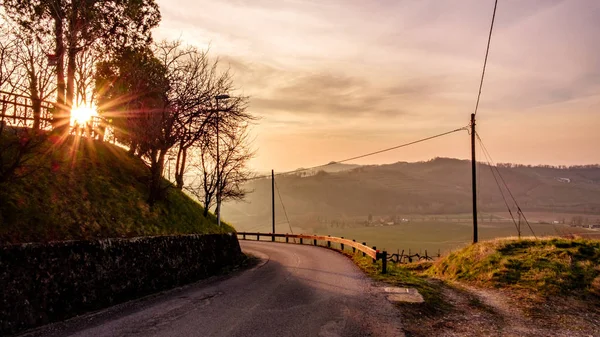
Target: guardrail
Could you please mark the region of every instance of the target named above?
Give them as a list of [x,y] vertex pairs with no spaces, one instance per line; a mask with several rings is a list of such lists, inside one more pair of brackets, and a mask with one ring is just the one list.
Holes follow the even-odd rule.
[[[311,244],[315,246],[325,246],[332,249],[332,243],[339,243],[341,251],[344,251],[346,246],[352,248],[352,252],[355,254],[357,250],[362,252],[363,256],[368,256],[372,258],[375,263],[377,259],[382,261],[382,273],[387,273],[387,265],[388,255],[386,251],[381,252],[374,247],[368,247],[365,242],[361,243],[341,237],[335,237],[319,235],[293,234],[263,233],[257,232],[237,232],[238,239],[246,240],[253,239],[255,236],[257,241],[260,241],[260,237],[269,238],[274,242],[278,238],[284,238],[286,243],[290,243],[290,239],[299,240],[299,244],[305,244],[303,240],[308,240],[308,244]],[[318,245],[320,240],[324,245]]]

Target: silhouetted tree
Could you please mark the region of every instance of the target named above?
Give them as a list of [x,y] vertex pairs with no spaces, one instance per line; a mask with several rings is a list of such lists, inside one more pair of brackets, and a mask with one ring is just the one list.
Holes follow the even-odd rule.
[[147,159],[150,165],[149,204],[161,199],[162,189],[162,175],[164,163],[164,157],[175,141],[173,134],[174,122],[166,97],[169,86],[165,67],[153,54],[149,49],[135,49],[127,48],[119,53],[117,57],[110,61],[99,63],[96,78],[96,84],[98,100],[98,108],[101,114],[112,121],[116,136],[119,141],[129,146],[131,154],[136,154]]
[[[75,89],[76,58],[79,53],[88,49],[94,44],[98,44],[107,54],[111,50],[147,45],[151,40],[150,29],[156,26],[160,20],[160,14],[157,5],[154,0],[88,0],[84,1],[74,0],[4,0],[3,4],[9,17],[15,22],[35,36],[40,41],[54,41],[54,56],[56,60],[57,92],[57,103],[60,111],[57,115],[59,127],[63,127],[68,124],[70,109],[73,104]],[[66,58],[66,75],[65,72],[65,56]]]
[[220,189],[221,201],[232,200],[242,200],[248,192],[244,187],[244,183],[252,176],[248,166],[249,161],[255,153],[251,150],[247,122],[243,122],[220,135],[219,177],[217,176],[216,134],[212,132],[206,132],[200,143],[192,148],[194,160],[191,165],[196,175],[192,183],[184,188],[202,202],[204,207],[204,215],[207,216],[210,208],[216,204],[217,189]]
[[48,100],[55,90],[53,82],[54,74],[53,68],[48,64],[48,60],[44,51],[44,45],[39,41],[35,40],[31,33],[23,29],[19,26],[5,22],[5,33],[8,38],[15,41],[14,48],[10,54],[8,64],[13,68],[5,83],[4,88],[12,93],[29,97],[31,101],[33,114],[33,129],[40,129],[42,102],[44,100]]

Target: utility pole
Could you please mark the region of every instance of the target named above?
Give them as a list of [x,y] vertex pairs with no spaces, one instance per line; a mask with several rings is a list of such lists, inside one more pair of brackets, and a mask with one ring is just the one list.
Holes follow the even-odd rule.
[[220,163],[219,128],[219,100],[226,99],[230,99],[230,95],[225,94],[215,96],[216,106],[216,165],[217,181],[216,198],[217,204],[216,208],[217,224],[220,228],[221,222],[221,176]]
[[220,211],[221,203],[220,194],[221,188],[220,183],[221,185],[220,178],[220,161],[219,126],[219,97],[215,97],[216,105],[216,175],[217,173],[216,181],[217,179],[216,186],[216,200],[217,204],[216,209],[217,222],[217,226],[220,227],[221,223],[221,216]]
[[473,243],[478,243],[478,230],[477,207],[477,196],[476,173],[476,162],[475,139],[475,124],[475,115],[473,112],[471,115],[471,146],[472,186],[472,193],[473,215]]
[[[272,183],[271,185],[272,189],[272,233],[275,234],[275,198],[274,191],[275,193],[274,184],[275,184],[274,177],[274,171],[273,169],[271,173]],[[272,237],[272,241],[275,241],[275,237],[273,235]]]
[[521,213],[519,209],[518,214],[518,238],[520,241],[521,237]]

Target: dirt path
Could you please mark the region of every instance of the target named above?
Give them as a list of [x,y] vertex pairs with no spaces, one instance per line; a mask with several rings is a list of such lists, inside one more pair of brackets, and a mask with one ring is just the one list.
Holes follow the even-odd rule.
[[598,305],[575,300],[557,299],[540,303],[519,299],[515,295],[502,290],[476,288],[457,284],[445,285],[435,281],[431,281],[441,288],[441,297],[447,306],[441,310],[432,310],[425,305],[399,304],[402,312],[406,335],[411,336],[552,336],[600,336],[600,309]]

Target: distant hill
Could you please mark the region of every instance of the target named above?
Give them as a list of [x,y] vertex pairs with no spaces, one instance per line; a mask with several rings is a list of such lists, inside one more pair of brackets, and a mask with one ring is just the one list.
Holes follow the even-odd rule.
[[297,173],[291,173],[303,177],[315,175],[320,172],[333,173],[353,170],[354,169],[360,167],[360,165],[352,164],[348,164],[333,162],[328,163],[328,164],[314,168],[298,168],[295,172]]
[[[369,214],[392,216],[401,216],[405,214],[458,214],[471,212],[471,169],[469,161],[445,158],[437,158],[429,161],[412,163],[401,162],[388,165],[354,167],[348,170],[330,173],[321,171],[309,176],[290,175],[277,177],[276,181],[289,218],[305,222],[311,219],[365,217]],[[569,168],[514,166],[506,165],[499,168],[503,178],[524,211],[537,212],[578,213],[600,214],[600,167],[594,166]],[[253,181],[248,187],[255,192],[249,194],[247,202],[226,205],[223,212],[226,218],[234,222],[269,223],[270,211],[270,179]],[[482,212],[497,212],[506,211],[506,207],[488,165],[479,164],[479,205]],[[277,213],[283,214],[278,200]]]
[[0,244],[5,243],[60,240],[177,234],[230,232],[232,228],[225,224],[220,229],[216,226],[214,217],[211,213],[207,219],[203,215],[203,207],[178,190],[170,189],[165,200],[150,208],[146,201],[148,197],[147,182],[149,170],[143,161],[127,154],[125,150],[114,145],[82,138],[78,141],[72,136],[65,143],[59,146],[52,143],[51,139],[42,147],[34,162],[35,168],[31,173],[20,180],[6,184],[0,188]]

